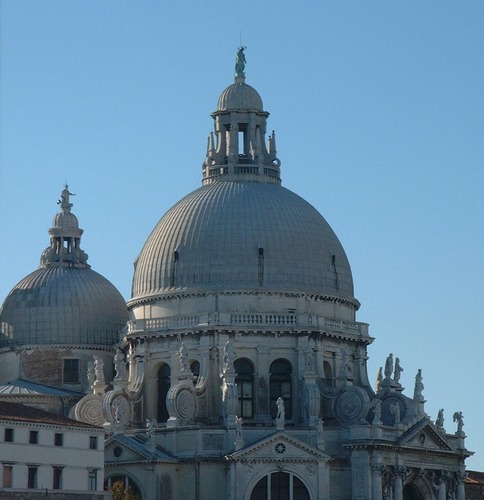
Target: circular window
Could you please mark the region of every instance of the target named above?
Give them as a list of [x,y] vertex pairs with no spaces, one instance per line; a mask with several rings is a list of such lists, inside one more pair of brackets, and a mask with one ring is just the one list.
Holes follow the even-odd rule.
[[115,458],[120,458],[123,452],[123,449],[119,446],[115,446],[113,450],[113,454]]
[[282,454],[286,451],[286,447],[283,443],[279,443],[275,445],[275,452],[278,454]]

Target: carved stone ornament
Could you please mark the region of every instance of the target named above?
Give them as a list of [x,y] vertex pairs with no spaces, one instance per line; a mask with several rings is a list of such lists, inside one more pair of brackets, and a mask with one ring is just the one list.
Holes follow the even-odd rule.
[[124,392],[120,390],[116,391],[110,391],[103,397],[103,407],[106,418],[106,421],[124,426],[128,426],[132,419],[132,412],[130,403],[128,398]]
[[185,385],[178,385],[171,387],[167,395],[167,408],[171,418],[176,418],[177,421],[182,424],[189,424],[193,423],[196,412],[196,399],[191,388]]
[[102,426],[105,421],[102,404],[102,399],[100,396],[92,394],[88,394],[77,403],[74,408],[74,418],[79,421],[89,424],[98,426]]
[[369,398],[365,391],[357,387],[349,387],[335,399],[335,412],[339,420],[345,423],[352,423],[364,418],[368,412],[370,404]]
[[405,400],[401,396],[393,395],[383,400],[382,405],[382,415],[381,417],[384,424],[390,426],[399,424],[404,419],[406,411],[406,407]]

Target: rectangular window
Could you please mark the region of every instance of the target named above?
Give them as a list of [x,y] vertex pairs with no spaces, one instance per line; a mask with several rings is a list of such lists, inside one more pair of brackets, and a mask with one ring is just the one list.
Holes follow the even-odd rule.
[[62,447],[63,445],[63,434],[61,433],[55,433],[54,445],[57,446]]
[[88,481],[88,487],[89,491],[96,491],[97,489],[97,470],[95,469],[91,469],[89,470]]
[[33,489],[37,488],[37,477],[38,467],[36,466],[29,466],[28,469],[28,487],[29,489]]
[[3,464],[3,487],[6,488],[11,488],[13,483],[13,465],[11,464]]
[[66,384],[77,384],[80,382],[79,375],[79,359],[63,359],[63,382]]
[[97,436],[90,436],[89,439],[89,445],[90,449],[97,449]]
[[62,474],[63,468],[61,467],[54,467],[53,470],[53,489],[62,489]]
[[38,444],[38,431],[30,431],[29,439],[29,443],[32,444]]
[[14,429],[12,428],[5,428],[5,432],[4,437],[5,442],[13,442],[14,440]]

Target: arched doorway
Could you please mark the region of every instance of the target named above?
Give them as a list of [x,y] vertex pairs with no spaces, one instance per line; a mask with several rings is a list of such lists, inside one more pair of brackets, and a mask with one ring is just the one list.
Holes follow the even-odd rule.
[[403,500],[424,500],[424,498],[421,494],[419,490],[416,486],[412,484],[409,484],[404,486],[403,493]]
[[252,491],[250,498],[250,500],[310,500],[309,492],[301,480],[293,474],[284,472],[274,472],[260,479]]
[[118,475],[108,476],[104,482],[104,490],[112,492],[114,498],[129,498],[135,500],[142,500],[142,495],[140,489],[136,483],[129,477],[125,475],[120,474]]

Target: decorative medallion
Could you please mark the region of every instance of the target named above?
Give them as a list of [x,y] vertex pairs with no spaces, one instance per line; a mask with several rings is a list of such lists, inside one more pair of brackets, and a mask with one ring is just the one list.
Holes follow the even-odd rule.
[[125,426],[129,425],[132,419],[132,412],[130,403],[125,393],[121,390],[117,390],[115,391],[110,391],[106,393],[103,399],[103,408],[108,422]]
[[351,387],[337,397],[335,404],[335,412],[337,416],[342,422],[349,423],[355,422],[362,418],[367,414],[369,406],[369,397],[362,389],[355,387]]
[[170,417],[175,417],[181,422],[187,424],[192,423],[194,420],[196,412],[196,399],[192,389],[185,385],[177,385],[169,389],[167,397],[167,404]]
[[406,411],[406,405],[403,397],[397,395],[393,395],[383,400],[381,407],[382,409],[382,414],[381,418],[384,424],[390,426],[397,425],[404,419]]
[[103,414],[102,401],[100,396],[92,394],[89,394],[82,398],[74,407],[74,418],[79,421],[93,425],[100,426],[104,425],[105,419]]

